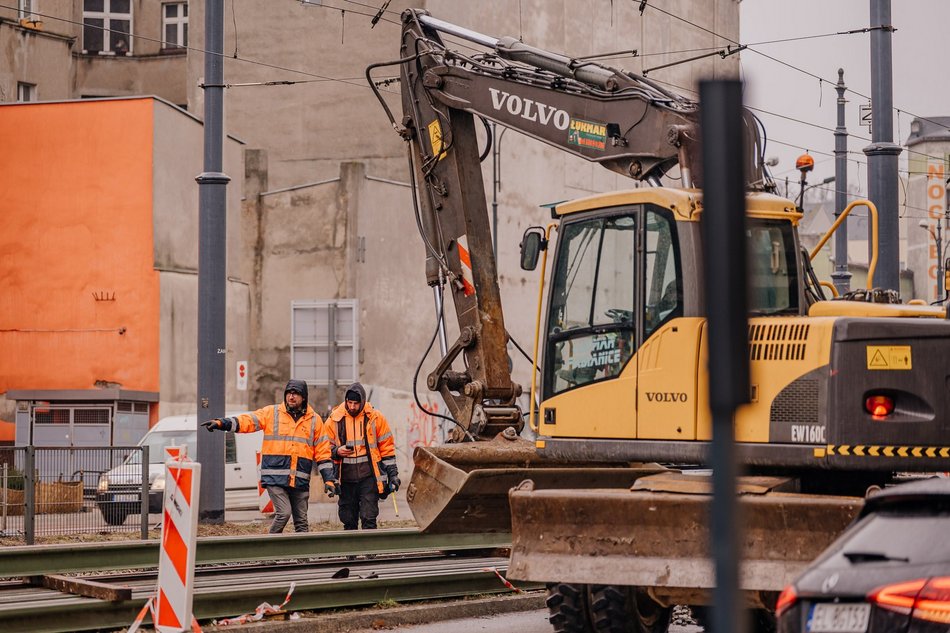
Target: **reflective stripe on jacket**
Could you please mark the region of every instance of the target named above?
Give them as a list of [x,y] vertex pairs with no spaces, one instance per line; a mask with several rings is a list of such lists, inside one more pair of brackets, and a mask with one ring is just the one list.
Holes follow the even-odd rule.
[[[336,472],[341,474],[343,462],[352,464],[365,460],[368,453],[379,493],[383,495],[388,478],[388,467],[396,464],[394,439],[388,423],[384,415],[367,402],[361,412],[355,419],[346,412],[345,404],[338,405],[331,413],[325,425],[325,431]],[[340,435],[341,423],[345,428],[346,442],[353,442],[354,456],[342,459],[337,453],[337,449],[345,444]],[[366,438],[362,437],[365,420]]]
[[284,404],[266,406],[254,412],[235,416],[238,432],[254,432],[263,430],[264,434],[261,450],[261,483],[265,486],[272,485],[294,488],[300,490],[309,490],[311,473],[315,464],[329,458],[329,443],[320,441],[323,435],[323,420],[308,406],[304,414],[296,422],[287,411]]

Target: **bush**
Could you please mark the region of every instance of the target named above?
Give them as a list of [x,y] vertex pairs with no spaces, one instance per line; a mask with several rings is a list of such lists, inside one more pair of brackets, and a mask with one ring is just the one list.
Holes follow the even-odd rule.
[[[24,490],[25,484],[25,477],[23,473],[13,465],[8,466],[7,479],[7,489],[14,490]],[[0,483],[2,483],[1,479]]]

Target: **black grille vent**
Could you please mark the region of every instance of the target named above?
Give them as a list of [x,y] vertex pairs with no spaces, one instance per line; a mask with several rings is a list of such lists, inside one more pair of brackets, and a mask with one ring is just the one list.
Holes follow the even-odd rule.
[[749,326],[750,360],[755,361],[799,361],[805,358],[809,324],[774,323],[776,324],[754,324]]
[[778,394],[772,403],[770,411],[770,423],[801,424],[814,424],[818,419],[819,384],[817,378],[800,378],[789,385]]

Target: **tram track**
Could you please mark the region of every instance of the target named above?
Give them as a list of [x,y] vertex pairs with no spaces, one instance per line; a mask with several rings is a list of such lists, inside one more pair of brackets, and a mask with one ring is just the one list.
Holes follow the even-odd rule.
[[[414,530],[380,530],[370,532],[240,537],[208,538],[198,540],[196,555],[203,562],[196,567],[193,611],[200,622],[250,613],[263,602],[280,605],[293,582],[295,589],[286,611],[302,611],[371,605],[387,600],[400,602],[509,592],[493,570],[505,575],[509,558],[500,554],[508,547],[509,535],[468,535],[464,538],[426,535]],[[141,564],[152,542],[0,549],[0,575],[8,577],[0,583],[0,630],[42,632],[77,631],[127,627],[156,588],[157,542],[151,564]],[[109,595],[109,587],[129,592],[116,600],[73,595],[42,586],[37,580],[54,574],[76,580],[77,584],[93,585],[100,595]],[[376,558],[346,559],[357,554],[377,554]],[[251,556],[236,553],[254,551]],[[223,539],[230,547],[220,547]]]

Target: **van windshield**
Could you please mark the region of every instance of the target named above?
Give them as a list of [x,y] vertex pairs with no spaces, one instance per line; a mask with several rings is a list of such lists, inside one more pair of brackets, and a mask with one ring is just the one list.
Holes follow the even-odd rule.
[[[164,448],[175,446],[187,446],[187,455],[193,459],[197,459],[197,435],[195,430],[181,430],[177,431],[151,432],[144,437],[140,445],[149,447],[149,464],[163,464],[167,458]],[[134,452],[129,457],[126,463],[131,464],[138,464],[141,460],[141,452]]]

